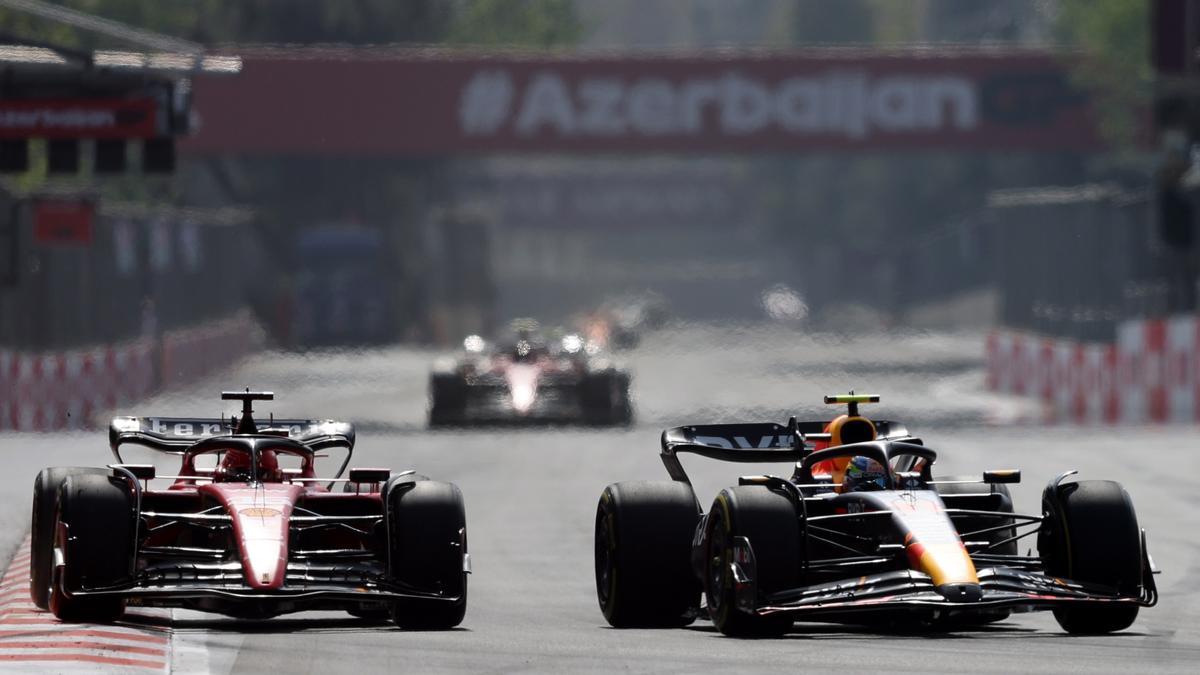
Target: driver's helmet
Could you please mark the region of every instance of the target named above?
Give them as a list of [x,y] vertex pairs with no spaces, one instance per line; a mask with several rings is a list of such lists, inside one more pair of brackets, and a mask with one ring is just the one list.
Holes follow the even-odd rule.
[[534,361],[537,358],[535,346],[532,341],[525,339],[521,339],[515,345],[513,349],[514,356],[514,360],[518,362]]
[[863,491],[887,490],[887,472],[884,466],[876,460],[869,457],[859,455],[851,458],[848,462],[842,480],[841,489],[843,493]]
[[[874,441],[876,437],[876,428],[873,422],[863,416],[851,416],[843,414],[838,416],[825,425],[824,431],[829,434],[829,441],[818,441],[814,446],[814,450],[821,450],[829,447]],[[844,471],[848,459],[844,456],[818,462],[814,464],[811,471],[813,475],[825,474],[833,476],[835,482],[840,482],[841,475]]]
[[281,482],[283,478],[276,452],[273,450],[263,450],[259,452],[258,473],[259,480],[262,482]]
[[244,450],[238,449],[230,449],[224,453],[214,473],[214,482],[242,482],[252,480],[252,468],[250,454]]

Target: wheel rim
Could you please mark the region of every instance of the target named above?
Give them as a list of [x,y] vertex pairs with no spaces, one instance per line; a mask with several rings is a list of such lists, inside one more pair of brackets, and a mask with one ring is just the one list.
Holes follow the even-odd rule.
[[597,577],[597,590],[601,607],[607,609],[611,600],[613,588],[616,578],[614,567],[615,561],[615,540],[613,528],[608,515],[602,511],[598,514],[597,519],[595,541],[595,562]]
[[727,529],[724,519],[719,514],[714,514],[716,521],[713,525],[709,541],[708,566],[708,573],[706,587],[706,595],[709,608],[716,614],[722,613],[725,608],[724,599],[726,589],[730,582],[728,573],[731,554]]

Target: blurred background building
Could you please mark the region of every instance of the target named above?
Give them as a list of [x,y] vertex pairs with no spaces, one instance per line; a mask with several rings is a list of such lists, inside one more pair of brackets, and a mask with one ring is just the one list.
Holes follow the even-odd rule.
[[1006,325],[1077,338],[1112,339],[1120,319],[1194,308],[1194,260],[1191,227],[1194,37],[1196,3],[1186,0],[996,0],[992,2],[851,0],[614,0],[360,0],[298,9],[287,1],[164,4],[137,0],[38,2],[0,1],[6,56],[1,121],[16,120],[29,106],[137,99],[156,114],[154,126],[105,137],[86,131],[2,128],[0,344],[19,350],[85,347],[200,326],[249,311],[273,344],[289,348],[400,341],[448,342],[509,316],[531,314],[559,322],[617,299],[654,294],[683,319],[740,321],[767,317],[763,298],[779,289],[800,300],[807,326]]

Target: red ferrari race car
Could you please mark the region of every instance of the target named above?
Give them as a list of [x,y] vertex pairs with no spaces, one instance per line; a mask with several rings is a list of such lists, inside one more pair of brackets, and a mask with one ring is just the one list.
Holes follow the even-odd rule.
[[[849,404],[849,412],[829,422],[703,425],[674,428],[663,432],[661,457],[672,481],[621,482],[608,486],[601,496],[595,522],[595,571],[599,603],[608,622],[615,627],[687,625],[703,613],[726,635],[757,636],[785,633],[796,620],[961,627],[1002,620],[1015,611],[1052,610],[1059,624],[1069,633],[1107,633],[1131,626],[1141,608],[1156,605],[1155,572],[1128,493],[1116,482],[1067,480],[1075,472],[1064,472],[1045,487],[1039,514],[1015,514],[1006,484],[1019,481],[1018,470],[983,471],[982,476],[933,478],[937,453],[895,422],[870,420],[858,414],[858,404],[879,400],[871,395],[826,396],[826,402]],[[704,514],[678,457],[684,452],[731,462],[789,462],[795,467],[791,476],[747,475],[720,492]],[[1037,555],[1019,554],[1018,541],[1036,535]]]
[[[357,617],[393,620],[403,628],[450,628],[462,622],[466,607],[469,560],[463,498],[456,485],[430,480],[411,471],[393,473],[388,469],[352,468],[344,479],[356,439],[352,425],[338,421],[273,420],[261,426],[253,417],[252,402],[273,399],[271,392],[223,392],[222,399],[242,401],[242,416],[223,419],[114,418],[108,435],[115,463],[103,468],[46,468],[34,482],[31,545],[31,595],[34,603],[65,621],[107,621],[120,616],[128,605],[189,608],[243,618],[263,618],[305,610],[344,610]],[[125,464],[121,452],[132,444],[180,457],[176,475],[156,475],[155,464]],[[346,456],[333,478],[317,477],[315,459],[340,451]],[[151,487],[152,482],[170,480],[166,487]]]
[[432,427],[454,425],[495,424],[577,423],[599,425],[629,425],[633,415],[629,392],[631,377],[578,335],[568,334],[557,340],[546,340],[531,329],[520,329],[515,336],[493,346],[477,335],[464,339],[464,350],[459,358],[435,365],[429,381],[429,422]]

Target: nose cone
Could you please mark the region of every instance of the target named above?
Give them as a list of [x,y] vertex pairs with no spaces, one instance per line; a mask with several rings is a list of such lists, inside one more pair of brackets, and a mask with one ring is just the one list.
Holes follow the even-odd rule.
[[539,372],[536,367],[520,365],[513,365],[507,375],[513,409],[520,414],[527,414],[533,407],[537,399],[538,376]]
[[298,485],[276,484],[249,486],[238,484],[208,484],[200,488],[201,493],[210,495],[221,501],[232,518],[233,532],[242,558],[244,575],[248,586],[254,589],[279,589],[285,582],[289,545],[289,521],[292,508],[304,489]]
[[947,583],[936,586],[936,590],[948,601],[958,603],[969,603],[981,601],[982,593],[979,584],[971,583]]

